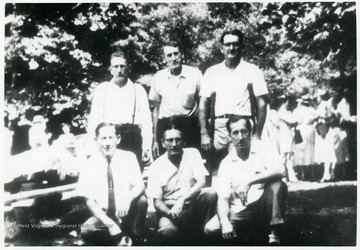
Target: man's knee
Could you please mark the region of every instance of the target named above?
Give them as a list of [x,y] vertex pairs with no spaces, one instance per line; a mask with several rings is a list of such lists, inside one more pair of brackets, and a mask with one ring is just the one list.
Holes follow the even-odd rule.
[[205,188],[202,188],[200,193],[200,197],[205,201],[212,202],[217,202],[218,197],[216,192],[213,188],[209,187]]
[[288,188],[286,184],[280,180],[269,183],[266,186],[267,191],[272,193],[275,194],[285,194],[286,196]]
[[158,233],[162,236],[169,239],[169,238],[173,238],[177,237],[179,233],[179,229],[167,218],[166,217],[162,217],[159,221],[159,226]]
[[142,208],[147,208],[148,206],[147,197],[145,195],[141,195],[136,202],[136,206]]

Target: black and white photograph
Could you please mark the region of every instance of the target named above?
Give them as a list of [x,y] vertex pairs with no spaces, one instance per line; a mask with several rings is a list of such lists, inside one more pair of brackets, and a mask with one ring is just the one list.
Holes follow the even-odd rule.
[[289,1],[267,2],[258,1],[230,2],[198,1],[178,2],[168,1],[156,2],[6,1],[1,4],[3,25],[3,128],[1,136],[3,195],[3,247],[99,247],[104,246],[131,247],[356,247],[358,242],[357,215],[357,8],[356,1]]

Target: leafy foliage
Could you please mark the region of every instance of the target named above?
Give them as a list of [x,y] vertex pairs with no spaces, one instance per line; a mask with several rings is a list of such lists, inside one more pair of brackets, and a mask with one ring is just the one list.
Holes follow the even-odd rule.
[[[199,67],[203,72],[210,66],[223,60],[218,41],[224,29],[240,28],[245,36],[244,57],[263,69],[271,94],[271,98],[279,98],[287,87],[292,86],[300,94],[307,92],[314,92],[316,88],[327,84],[333,78],[345,78],[356,73],[356,8],[354,2],[295,2],[273,3],[197,3],[86,3],[40,4],[8,3],[5,7],[6,17],[5,22],[5,99],[7,106],[15,106],[21,114],[26,107],[37,106],[49,119],[53,130],[63,122],[71,122],[76,132],[84,131],[92,89],[100,82],[110,78],[107,70],[110,53],[119,48],[127,49],[132,63],[132,80],[145,77],[164,67],[161,48],[162,44],[169,40],[178,40],[182,45],[185,63]],[[293,86],[297,78],[306,78],[310,81],[304,86]]]

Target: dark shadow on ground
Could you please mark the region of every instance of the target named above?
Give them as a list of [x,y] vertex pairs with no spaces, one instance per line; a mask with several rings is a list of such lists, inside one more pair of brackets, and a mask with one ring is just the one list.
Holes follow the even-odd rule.
[[[356,219],[357,187],[353,184],[350,185],[329,186],[311,190],[306,190],[290,191],[288,199],[288,207],[285,226],[283,232],[282,245],[287,246],[356,246]],[[78,246],[83,244],[79,235],[80,227],[88,215],[84,205],[81,200],[82,199],[74,198],[58,204],[54,203],[52,207],[56,206],[56,211],[63,211],[61,215],[54,213],[49,213],[47,217],[33,220],[34,225],[53,223],[56,219],[58,227],[36,228],[29,224],[29,228],[23,228],[16,238],[5,240],[6,245],[19,246]],[[147,246],[157,246],[159,243],[156,238],[156,217],[154,213],[148,213],[146,222],[147,238],[140,244]],[[177,245],[197,246],[206,245],[221,245],[221,242],[209,244],[195,240],[190,240]],[[20,229],[16,223],[10,224],[6,222],[4,227],[8,231]],[[251,245],[264,245],[263,237],[260,237],[258,242],[252,242]],[[14,213],[5,213],[10,222],[14,220]],[[307,182],[299,185],[305,187]],[[64,228],[60,228],[63,224]]]

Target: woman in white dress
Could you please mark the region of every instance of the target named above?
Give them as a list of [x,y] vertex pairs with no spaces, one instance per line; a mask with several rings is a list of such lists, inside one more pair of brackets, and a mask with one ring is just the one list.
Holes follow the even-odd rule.
[[328,92],[324,90],[319,90],[319,93],[318,93],[320,101],[316,111],[317,115],[316,130],[317,131],[315,139],[315,162],[324,165],[324,173],[321,179],[321,182],[325,182],[329,181],[335,177],[335,168],[336,160],[334,142],[334,132],[333,128],[330,128],[330,120],[332,115],[331,110],[331,104],[328,100],[329,96]]
[[297,125],[297,121],[293,115],[293,110],[296,108],[297,104],[296,96],[292,94],[288,94],[285,99],[285,101],[278,111],[278,117],[279,131],[278,135],[280,153],[283,159],[283,161],[287,169],[287,181],[297,181],[294,169],[293,170],[294,150],[294,129]]
[[306,169],[310,170],[311,175],[309,180],[314,180],[314,169],[313,169],[315,161],[314,160],[315,134],[315,129],[314,124],[316,120],[316,111],[312,104],[312,99],[309,94],[305,94],[307,95],[302,96],[301,101],[297,107],[294,111],[294,115],[297,120],[298,124],[297,128],[299,129],[302,136],[303,142],[295,145],[294,164],[295,166],[299,166],[299,179],[303,180],[307,179],[305,175]]

